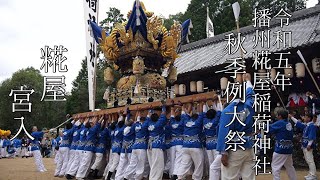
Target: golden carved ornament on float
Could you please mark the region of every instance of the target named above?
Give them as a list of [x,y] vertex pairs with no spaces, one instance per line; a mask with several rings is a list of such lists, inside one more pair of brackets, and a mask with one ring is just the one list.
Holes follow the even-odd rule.
[[[168,90],[166,82],[174,83],[177,79],[177,68],[172,65],[178,57],[177,48],[181,42],[182,26],[178,21],[174,21],[169,30],[164,25],[164,20],[160,16],[156,16],[153,12],[147,11],[142,1],[135,1],[133,9],[128,14],[128,21],[121,23],[115,23],[108,36],[104,30],[101,31],[101,37],[99,40],[99,45],[105,57],[111,66],[118,68],[106,68],[104,75],[105,82],[109,85],[113,84],[115,71],[120,74],[120,78],[116,83],[116,88],[111,88],[103,94],[107,100],[108,107],[112,107],[115,101],[118,101],[118,105],[126,105],[121,102],[125,99],[132,103],[143,103],[150,100],[159,101],[167,98]],[[162,76],[162,74],[167,74],[167,76]],[[135,90],[139,90],[137,94]]]

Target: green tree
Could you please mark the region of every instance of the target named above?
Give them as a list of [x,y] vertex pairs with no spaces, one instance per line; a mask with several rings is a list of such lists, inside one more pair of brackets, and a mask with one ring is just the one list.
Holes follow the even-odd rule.
[[96,88],[97,86],[96,93],[96,107],[100,109],[105,109],[106,107],[106,103],[104,99],[103,98],[105,91],[107,87],[106,83],[104,81],[104,70],[106,67],[105,59],[99,59],[97,68],[96,79]]
[[[41,101],[43,90],[43,77],[40,73],[40,71],[35,69],[32,67],[27,67],[29,68],[19,70],[13,74],[11,78],[5,80],[0,86],[0,96],[1,100],[0,109],[0,127],[4,129],[10,129],[14,134],[20,126],[20,120],[14,120],[14,118],[19,118],[23,116],[25,119],[24,124],[27,130],[31,131],[31,126],[35,125],[50,128],[54,127],[65,120],[65,102],[51,102]],[[12,103],[14,102],[14,98],[9,96],[11,90],[20,90],[22,85],[24,90],[29,90],[33,89],[35,91],[30,96],[30,103],[32,103],[32,112],[12,112]]]
[[[236,27],[232,8],[232,4],[237,1],[237,0],[223,0],[218,1],[214,0],[191,0],[185,13],[181,17],[182,21],[183,20],[190,18],[193,24],[192,34],[190,38],[191,42],[199,40],[206,38],[206,17],[207,13],[206,10],[207,4],[209,7],[209,16],[212,20],[214,25],[215,34],[221,34],[235,29]],[[270,9],[271,17],[272,17],[279,12],[281,8],[282,8],[291,13],[298,10],[302,9],[306,7],[306,0],[247,0],[238,0],[238,1],[240,5],[241,9],[240,16],[240,27],[248,26],[252,24],[253,13],[255,8],[260,9]]]
[[171,27],[173,25],[174,21],[179,21],[181,23],[185,22],[180,18],[184,15],[182,14],[184,13],[180,12],[174,15],[169,15],[169,18],[165,18],[164,21],[164,25],[169,31]]
[[107,16],[108,17],[100,22],[100,26],[104,28],[107,32],[111,32],[112,28],[114,23],[121,23],[125,21],[124,15],[122,14],[121,14],[120,10],[114,7],[110,7],[109,11],[106,12]]
[[[216,10],[210,6],[210,12],[217,12],[215,13],[210,13],[211,17],[213,21],[215,30],[215,34],[220,34],[236,29],[235,19],[233,13],[232,4],[237,1],[235,0],[228,0],[220,3],[218,5]],[[253,12],[251,6],[252,3],[251,0],[241,0],[243,1],[239,1],[240,7],[241,8],[239,21],[240,27],[248,26],[248,25],[252,24],[252,19],[253,15],[252,14]]]
[[306,8],[306,0],[280,0],[276,1],[272,0],[261,0],[259,1],[254,1],[253,5],[252,6],[253,8],[262,9],[270,9],[270,12],[272,16],[276,15],[281,9],[282,8],[287,11],[291,12],[291,13],[298,10]]
[[196,41],[202,39],[204,39],[206,35],[206,13],[205,0],[191,0],[190,4],[189,4],[187,9],[185,13],[183,14],[181,18],[185,20],[187,19],[191,19],[192,20],[193,28],[191,32],[192,34],[193,35],[189,36],[190,42]]
[[89,97],[88,92],[88,78],[87,63],[86,59],[83,59],[81,65],[81,69],[78,74],[77,78],[72,82],[73,88],[72,86],[71,94],[67,99],[66,108],[66,112],[70,114],[84,112],[88,111],[89,107],[88,101]]

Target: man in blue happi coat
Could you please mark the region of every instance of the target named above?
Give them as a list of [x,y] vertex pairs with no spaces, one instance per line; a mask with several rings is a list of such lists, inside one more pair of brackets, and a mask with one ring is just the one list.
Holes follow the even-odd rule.
[[282,108],[280,109],[279,109],[276,115],[277,121],[269,125],[269,134],[271,134],[275,135],[275,146],[271,164],[273,177],[274,180],[280,180],[280,176],[281,168],[284,166],[286,170],[288,176],[290,180],[296,180],[297,178],[296,174],[295,169],[293,166],[292,154],[293,150],[293,128],[291,123],[288,119],[288,111],[283,108]]
[[72,123],[73,123],[72,137],[70,146],[69,148],[68,163],[67,165],[65,174],[68,174],[68,170],[69,170],[72,164],[73,162],[74,164],[75,159],[78,158],[77,155],[77,150],[76,152],[77,147],[77,143],[80,137],[79,129],[81,128],[81,123],[79,119],[75,119]]
[[135,139],[134,143],[132,147],[132,151],[130,161],[125,174],[125,179],[132,179],[141,180],[145,177],[147,179],[146,174],[148,174],[147,163],[148,163],[147,159],[148,137],[148,120],[150,119],[147,119],[141,115],[141,111],[138,110],[137,115],[136,122],[133,124],[135,132]]
[[317,148],[316,147],[316,142],[317,128],[312,120],[312,118],[313,118],[311,114],[307,114],[306,116],[305,114],[305,124],[300,122],[295,118],[291,115],[289,115],[289,116],[296,125],[297,128],[302,130],[303,131],[302,140],[302,148],[304,155],[304,157],[309,167],[309,173],[306,177],[305,175],[306,180],[315,180],[317,179],[316,174],[316,168],[313,155],[313,149]]
[[254,111],[253,107],[254,99],[253,95],[254,95],[253,87],[250,81],[250,74],[243,74],[243,80],[245,83],[246,88],[245,97],[245,101],[241,101],[236,95],[233,99],[235,99],[223,110],[221,114],[219,128],[217,145],[216,150],[222,154],[221,160],[223,165],[221,167],[221,180],[238,180],[240,174],[243,180],[251,180],[255,179],[255,174],[253,168],[255,164],[253,160],[255,159],[254,151],[252,147],[253,146],[253,142],[252,138],[253,134],[253,127],[252,129]]
[[113,161],[112,150],[112,144],[114,141],[114,134],[116,127],[117,123],[118,122],[113,119],[115,119],[115,115],[113,114],[111,114],[109,119],[111,119],[111,122],[107,124],[107,126],[109,134],[110,139],[108,140],[107,145],[107,153],[106,151],[107,159],[107,165],[104,170],[103,177],[104,180],[107,175],[108,175],[109,169],[111,166]]
[[76,146],[76,152],[74,160],[71,164],[66,173],[66,178],[68,179],[72,179],[76,174],[79,168],[79,165],[82,160],[84,157],[84,150],[87,139],[88,124],[86,127],[87,122],[88,123],[89,119],[88,117],[84,120],[85,119],[80,119],[80,125],[79,123],[80,128],[78,129],[76,134],[74,134],[73,140],[77,140],[75,144]]
[[43,137],[44,133],[44,132],[38,130],[36,126],[33,126],[31,135],[34,139],[31,142],[31,151],[35,160],[36,165],[39,172],[43,172],[47,171],[43,164],[42,157],[40,150],[40,142]]
[[13,142],[13,146],[15,151],[15,156],[20,156],[21,152],[22,143],[21,139],[17,138],[12,141]]
[[203,125],[204,133],[206,140],[206,152],[208,157],[209,167],[209,179],[211,180],[220,179],[221,173],[221,155],[216,149],[219,126],[220,118],[223,107],[219,96],[217,101],[213,102],[212,107],[211,109],[207,110],[208,106],[208,105],[204,106],[204,108],[203,112],[205,112],[206,113],[204,118]]
[[131,157],[132,149],[132,145],[134,144],[135,134],[134,126],[131,124],[133,124],[133,120],[131,119],[132,115],[130,112],[129,108],[128,107],[125,111],[126,118],[125,119],[125,126],[123,132],[123,136],[122,147],[120,155],[120,159],[116,175],[115,176],[115,180],[120,180],[124,179],[125,173],[126,173],[126,169],[129,163]]
[[98,134],[98,140],[96,145],[95,154],[95,160],[91,168],[90,172],[88,176],[89,177],[91,176],[92,178],[96,179],[98,178],[98,174],[104,164],[105,155],[106,153],[107,143],[110,139],[110,133],[107,124],[108,119],[112,120],[108,116],[104,116],[104,120],[100,130]]
[[209,162],[209,164],[211,164],[219,153],[216,151],[217,137],[218,128],[221,112],[223,110],[217,109],[216,103],[214,103],[212,109],[207,110],[208,108],[208,106],[206,105],[204,110],[202,110],[206,113],[203,122],[203,127],[204,133],[206,140],[206,152],[208,156]]
[[[117,124],[116,125],[114,131],[111,131],[112,147],[111,147],[112,149],[111,158],[108,164],[108,171],[107,175],[106,180],[110,180],[113,175],[115,175],[117,170],[120,159],[120,155],[122,148],[123,136],[124,128],[124,121],[123,112],[119,112]],[[114,119],[116,119],[115,117]]]
[[66,125],[65,131],[64,129],[63,136],[61,142],[59,146],[59,152],[60,156],[57,162],[55,171],[54,175],[55,177],[59,176],[61,177],[65,175],[68,166],[69,158],[69,152],[72,139],[72,135],[75,127],[73,127],[74,120],[71,124],[71,122],[68,122]]
[[160,116],[155,112],[153,110],[149,110],[148,117],[147,115],[148,121],[148,126],[149,138],[147,154],[149,163],[150,165],[150,174],[149,179],[160,180],[162,179],[164,170],[164,154],[163,150],[165,147],[165,126],[167,122],[166,113],[166,108],[164,105]]
[[182,159],[182,155],[183,137],[184,127],[184,123],[181,119],[181,107],[174,108],[173,103],[172,102],[171,113],[169,124],[171,135],[171,142],[169,151],[170,161],[170,167],[169,174],[171,175],[171,179],[177,179],[178,169],[181,163]]
[[192,166],[194,166],[194,170],[192,175],[192,179],[201,180],[203,176],[204,160],[203,142],[202,141],[203,120],[204,116],[203,109],[204,102],[201,101],[197,106],[196,111],[192,111],[193,105],[192,106],[193,101],[191,99],[192,103],[188,103],[188,107],[184,104],[182,107],[181,119],[184,125],[184,130],[183,134],[184,138],[183,143],[181,164],[179,168],[177,173],[178,179],[183,179],[191,170]]
[[71,174],[75,175],[76,172],[74,172],[75,167],[78,167],[79,163],[80,156],[81,154],[81,150],[78,149],[78,145],[80,138],[80,134],[83,129],[83,124],[82,126],[83,119],[77,119],[79,120],[75,120],[74,128],[72,136],[72,139],[70,147],[69,159],[66,172],[66,178],[68,179],[72,179],[72,178]]
[[101,127],[101,123],[103,119],[103,117],[99,117],[99,118],[97,116],[90,118],[89,122],[85,124],[86,128],[88,128],[87,132],[86,133],[86,141],[84,146],[83,157],[81,161],[80,162],[79,168],[77,172],[76,177],[78,179],[84,179],[86,176],[88,170],[89,170],[92,158],[94,154],[96,142],[97,142],[97,138],[99,130]]

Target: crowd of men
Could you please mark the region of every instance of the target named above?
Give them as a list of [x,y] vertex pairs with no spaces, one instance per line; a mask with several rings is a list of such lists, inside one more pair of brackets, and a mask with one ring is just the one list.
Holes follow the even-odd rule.
[[[25,158],[32,157],[33,155],[31,150],[33,145],[31,139],[29,139],[26,134],[20,139],[21,138],[16,138],[12,140],[11,140],[13,136],[6,136],[2,135],[0,141],[0,159],[5,158],[13,158],[18,157]],[[37,144],[41,153],[42,157],[53,157],[55,156],[56,148],[57,147],[62,136],[62,132],[60,137],[59,135],[56,139],[52,137],[50,139],[47,135],[43,135],[39,140]]]
[[[128,179],[150,179],[155,180],[162,179],[164,174],[168,174],[171,179],[183,179],[188,175],[192,175],[192,179],[199,180],[206,176],[210,179],[255,179],[254,164],[255,155],[252,147],[254,134],[260,132],[253,132],[253,117],[255,113],[253,108],[253,98],[254,92],[249,77],[243,76],[246,81],[246,98],[244,102],[236,98],[224,108],[220,100],[214,101],[203,99],[192,99],[193,103],[179,103],[170,105],[170,114],[166,106],[162,107],[161,114],[151,109],[147,111],[136,110],[135,116],[127,108],[122,112],[101,117],[85,118],[76,119],[66,126],[56,159],[56,168],[54,176],[82,179],[87,178],[96,178],[102,175],[106,180],[113,179],[117,180]],[[280,179],[280,170],[284,165],[291,180],[297,179],[292,160],[293,142],[293,129],[289,118],[295,123],[297,127],[303,130],[302,148],[310,170],[307,179],[316,179],[315,168],[312,152],[316,144],[315,140],[317,128],[312,122],[312,115],[306,114],[303,123],[297,120],[284,109],[278,109],[275,122],[269,126],[269,134],[274,134],[276,139],[275,148],[272,160],[272,170],[274,179]],[[245,133],[240,137],[244,140],[242,145],[245,149],[228,150],[226,138],[230,131]],[[234,121],[235,107],[237,113],[244,113],[237,117],[238,121]],[[237,142],[240,138],[233,138],[233,143]],[[247,125],[246,129],[240,122]]]
[[[18,157],[27,158],[31,156],[32,156],[31,149],[31,145],[29,139],[25,136],[22,138],[21,139],[17,138],[10,140],[8,136],[6,136],[2,135],[0,141],[0,159],[5,158],[13,158]],[[9,137],[12,138],[12,137],[13,136]]]
[[[195,99],[190,99],[190,103],[172,102],[161,107],[161,111],[157,111],[156,106],[144,111],[137,108],[134,112],[125,107],[122,112],[97,117],[75,118],[71,123],[67,123],[60,140],[58,140],[57,152],[55,158],[56,167],[54,176],[70,179],[94,179],[102,176],[107,180],[113,179],[118,180],[139,179],[162,180],[167,173],[168,178],[180,180],[191,174],[193,180],[200,180],[207,176],[210,180],[237,180],[241,178],[245,180],[255,179],[255,156],[253,148],[253,136],[261,133],[253,130],[253,117],[255,113],[253,108],[254,98],[253,100],[254,91],[248,76],[244,75],[246,83],[246,100],[242,101],[236,97],[230,103],[222,105],[220,98],[214,100],[201,98]],[[284,166],[290,179],[296,180],[297,178],[292,159],[293,145],[293,124],[303,132],[301,147],[306,161],[309,167],[309,173],[304,177],[308,180],[316,179],[316,169],[312,152],[316,145],[316,135],[319,128],[313,123],[318,119],[309,114],[305,114],[302,122],[282,108],[278,108],[275,121],[269,127],[269,134],[275,137],[274,151],[271,164],[274,180],[280,180],[280,170]],[[43,165],[39,145],[43,134],[34,127],[32,136],[36,138],[32,142],[31,150],[36,160],[37,169],[41,172],[47,171]],[[241,141],[241,148],[228,149],[228,143],[235,144]],[[230,132],[244,133],[230,139],[226,138]]]

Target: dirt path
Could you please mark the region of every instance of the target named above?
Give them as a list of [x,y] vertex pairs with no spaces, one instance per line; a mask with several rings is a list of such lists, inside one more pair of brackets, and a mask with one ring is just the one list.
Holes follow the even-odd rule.
[[[42,159],[44,160],[45,167],[46,167],[48,171],[44,173],[36,172],[36,168],[34,163],[34,159],[32,158],[24,159],[26,158],[20,159],[22,158],[17,158],[15,159],[0,159],[0,180],[57,180],[66,179],[64,178],[57,178],[53,177],[54,171],[55,166],[53,162],[53,159],[49,158]],[[298,179],[298,180],[302,180],[305,178],[303,178],[307,173],[306,169],[303,171],[297,171]],[[272,179],[272,175],[260,175],[255,179],[260,180],[268,180]],[[281,175],[281,180],[289,180],[287,176],[284,171],[283,171]],[[319,178],[320,176],[320,171],[318,170],[317,174]]]

